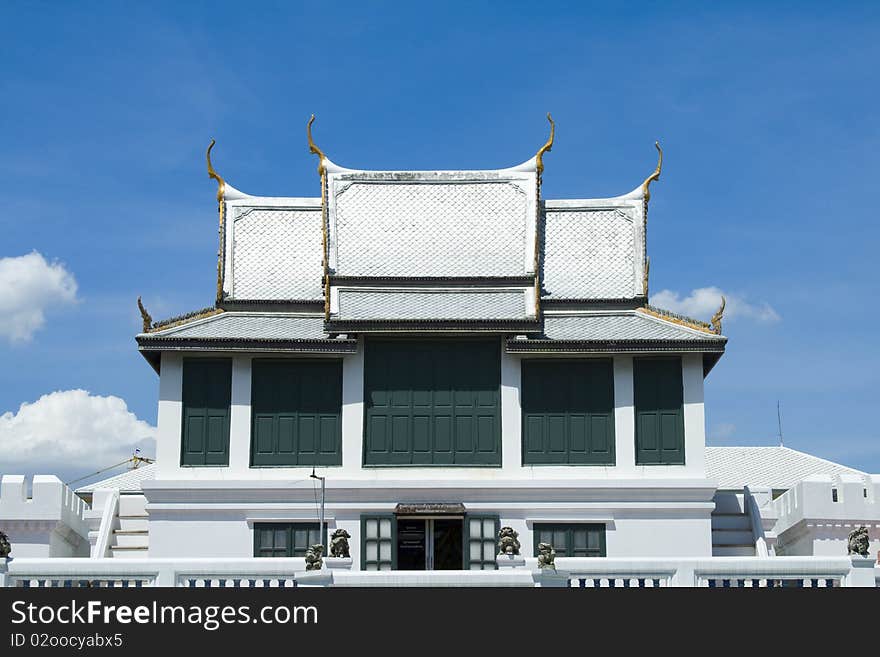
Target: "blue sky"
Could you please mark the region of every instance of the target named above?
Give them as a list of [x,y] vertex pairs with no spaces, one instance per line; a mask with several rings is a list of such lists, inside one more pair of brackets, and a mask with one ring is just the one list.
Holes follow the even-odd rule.
[[[666,151],[662,179],[653,185],[649,229],[652,290],[708,319],[701,288],[718,288],[735,300],[724,329],[730,340],[727,353],[706,381],[709,444],[775,444],[777,399],[782,404],[786,445],[872,472],[880,472],[880,431],[876,423],[878,379],[876,276],[880,78],[880,6],[875,3],[521,3],[213,3],[2,3],[0,19],[8,28],[0,45],[0,156],[4,210],[0,215],[0,260],[28,256],[50,291],[16,294],[0,286],[0,304],[33,303],[18,329],[0,319],[0,432],[5,418],[8,439],[43,421],[33,405],[26,423],[22,406],[53,392],[83,389],[90,394],[59,400],[42,430],[69,437],[89,461],[65,461],[65,476],[107,464],[117,452],[64,414],[86,397],[119,398],[135,416],[107,430],[147,436],[156,418],[158,378],[135,349],[138,293],[157,320],[213,303],[217,246],[215,185],[205,174],[204,149],[215,136],[214,165],[233,186],[253,194],[318,195],[316,165],[305,144],[305,120],[316,112],[315,139],[333,160],[345,166],[369,168],[498,168],[527,160],[546,139],[548,109],[557,121],[557,142],[545,161],[545,198],[614,196],[634,188],[655,166],[655,138]],[[20,459],[35,471],[56,469],[65,448],[45,443]]]

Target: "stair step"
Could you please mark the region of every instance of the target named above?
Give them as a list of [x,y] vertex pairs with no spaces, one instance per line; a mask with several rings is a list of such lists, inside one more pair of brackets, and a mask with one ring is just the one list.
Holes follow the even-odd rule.
[[724,493],[715,493],[713,500],[715,504],[715,508],[714,513],[745,513],[745,508],[742,494]]
[[718,516],[714,515],[711,518],[711,526],[713,530],[751,530],[751,520],[748,516],[735,514]]
[[114,532],[114,542],[112,547],[116,547],[126,549],[130,548],[135,549],[147,549],[149,544],[149,537],[147,532],[122,532],[120,533]]
[[119,517],[119,530],[126,531],[147,531],[149,527],[148,526],[149,520],[145,517]]
[[113,546],[111,549],[112,558],[121,558],[125,559],[142,558],[144,559],[148,557],[148,550],[145,548],[121,548],[117,546]]
[[754,546],[750,545],[751,546],[713,546],[712,553],[712,557],[735,556],[755,556],[755,551]]
[[753,545],[754,540],[751,530],[731,529],[718,529],[713,527],[712,532],[712,542],[714,546],[720,546]]

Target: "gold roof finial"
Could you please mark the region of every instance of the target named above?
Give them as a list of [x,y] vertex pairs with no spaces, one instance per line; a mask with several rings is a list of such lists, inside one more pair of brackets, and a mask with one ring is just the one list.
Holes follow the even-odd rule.
[[645,179],[642,185],[643,194],[645,202],[650,201],[650,194],[649,187],[651,182],[659,179],[661,173],[663,157],[663,152],[658,141],[655,141],[655,146],[659,154],[657,167],[653,173]]
[[211,151],[215,144],[215,140],[212,138],[206,152],[207,167],[209,178],[215,179],[218,183],[217,199],[218,203],[222,202],[225,190],[225,181],[216,171],[212,166],[211,155]]
[[712,317],[710,321],[711,326],[713,331],[717,334],[721,334],[722,330],[722,319],[723,315],[726,305],[726,299],[723,294],[721,297],[721,304],[718,310]]
[[152,331],[152,318],[145,308],[143,304],[140,296],[138,296],[137,301],[138,308],[142,317],[143,323],[143,332],[146,333]]
[[547,114],[547,118],[551,126],[550,136],[547,141],[538,151],[536,155],[536,166],[538,174],[542,174],[544,169],[543,162],[543,153],[551,151],[554,142],[555,134],[555,124],[549,111]]
[[325,173],[325,168],[323,162],[326,156],[320,148],[313,142],[311,127],[315,119],[315,115],[313,113],[307,124],[307,133],[310,152],[318,156],[319,158],[318,171],[319,175],[323,177]]

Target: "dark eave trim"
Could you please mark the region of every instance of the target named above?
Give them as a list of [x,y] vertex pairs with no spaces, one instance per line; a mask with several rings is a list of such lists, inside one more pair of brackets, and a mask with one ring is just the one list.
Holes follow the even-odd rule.
[[331,320],[325,323],[325,330],[329,333],[388,332],[403,332],[422,331],[426,332],[447,331],[481,332],[522,333],[533,333],[542,331],[542,324],[537,320],[493,320]]
[[217,305],[224,310],[231,312],[276,312],[295,311],[302,312],[309,308],[315,310],[316,314],[323,313],[324,299],[318,299],[257,300],[228,300],[228,299]]
[[388,283],[400,287],[419,286],[426,283],[442,284],[447,287],[488,287],[511,286],[528,286],[534,284],[535,276],[531,275],[499,277],[478,276],[466,277],[426,276],[409,276],[405,277],[393,276],[336,276],[330,275],[330,285],[357,285],[381,283]]
[[615,353],[638,352],[676,352],[723,353],[726,340],[678,341],[618,340],[551,340],[543,339],[521,340],[513,339],[506,342],[506,349],[508,353]]
[[602,306],[636,308],[645,307],[647,297],[642,296],[619,298],[557,298],[541,296],[541,306],[550,307],[587,306],[591,307]]
[[136,339],[141,351],[276,351],[303,353],[355,353],[357,349],[357,341],[352,339],[314,339],[310,340],[223,338],[183,338],[138,336]]

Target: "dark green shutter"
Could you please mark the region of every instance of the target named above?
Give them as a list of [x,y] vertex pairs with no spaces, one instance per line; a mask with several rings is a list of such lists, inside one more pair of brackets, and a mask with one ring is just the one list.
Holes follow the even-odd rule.
[[614,391],[613,364],[610,359],[583,359],[579,360],[523,360],[522,365],[522,415],[523,463],[527,465],[542,464],[583,464],[614,465]]
[[395,570],[397,566],[397,522],[395,514],[375,514],[361,516],[361,570]]
[[182,406],[182,433],[181,464],[187,466],[227,466],[229,461],[229,417],[231,394],[231,359],[183,359]]
[[497,542],[500,529],[500,520],[498,515],[486,514],[468,514],[464,518],[464,568],[468,570],[497,570]]
[[253,466],[276,466],[341,465],[341,399],[342,373],[341,362],[337,360],[270,360],[254,359],[252,366],[252,423],[251,462]]
[[681,358],[634,358],[634,391],[636,431],[636,463],[642,465],[685,464],[683,406],[683,392]]
[[312,523],[260,523],[254,525],[254,557],[303,557],[310,546],[321,542],[319,538],[319,522]]
[[501,465],[500,396],[500,342],[495,340],[419,341],[371,340],[367,342],[365,361],[365,430],[364,463],[370,465]]
[[538,543],[548,543],[553,546],[557,557],[606,557],[606,543],[605,536],[606,528],[604,524],[570,523],[540,523],[533,526],[533,542],[534,556],[538,555]]

